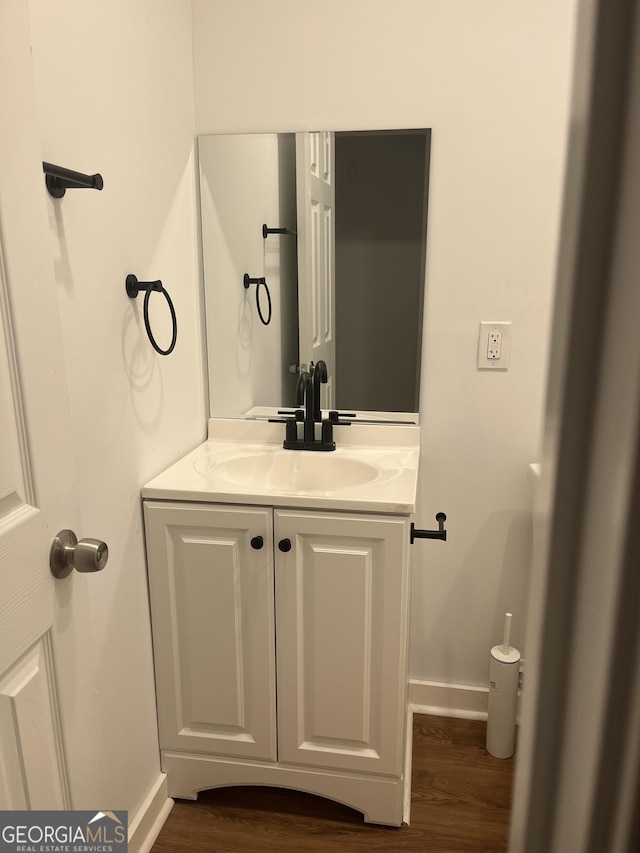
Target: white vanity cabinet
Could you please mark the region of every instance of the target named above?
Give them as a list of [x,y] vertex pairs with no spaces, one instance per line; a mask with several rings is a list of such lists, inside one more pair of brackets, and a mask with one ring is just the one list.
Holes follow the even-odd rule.
[[223,785],[250,784],[290,787],[326,796],[362,810],[367,821],[399,825],[402,821],[403,782],[406,714],[409,516],[249,506],[145,500],[145,517],[162,760],[171,796],[195,798],[199,790]]

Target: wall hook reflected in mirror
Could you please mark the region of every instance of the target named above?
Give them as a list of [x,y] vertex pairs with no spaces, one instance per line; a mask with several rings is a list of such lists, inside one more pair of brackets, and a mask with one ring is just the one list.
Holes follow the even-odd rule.
[[271,228],[265,224],[263,224],[262,229],[262,235],[265,240],[269,234],[282,234],[286,235],[297,236],[297,232],[289,229],[285,227],[281,227]]
[[53,198],[61,198],[66,194],[66,189],[73,188],[86,188],[95,189],[101,191],[103,188],[103,180],[101,174],[88,175],[45,162],[43,162],[43,171],[45,174],[45,180],[48,191]]
[[[272,315],[272,306],[270,292],[265,277],[250,277],[248,273],[245,273],[243,279],[243,284],[245,289],[249,288],[251,284],[256,284],[256,304],[259,317],[262,323],[266,326],[270,323]],[[266,292],[268,304],[268,315],[266,321],[263,314],[260,303],[260,287],[263,285]]]

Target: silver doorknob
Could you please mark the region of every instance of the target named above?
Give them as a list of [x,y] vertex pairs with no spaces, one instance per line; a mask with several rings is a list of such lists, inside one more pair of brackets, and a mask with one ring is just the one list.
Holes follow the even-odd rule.
[[70,530],[61,530],[53,540],[50,552],[50,568],[53,575],[59,579],[66,578],[74,568],[78,571],[84,573],[101,571],[106,566],[108,559],[108,549],[107,544],[97,539],[85,538],[78,541],[74,532]]

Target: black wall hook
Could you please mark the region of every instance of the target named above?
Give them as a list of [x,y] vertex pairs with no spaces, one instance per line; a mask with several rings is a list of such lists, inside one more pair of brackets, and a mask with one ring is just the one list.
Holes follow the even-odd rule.
[[126,278],[125,285],[126,291],[129,298],[136,298],[140,291],[161,291],[164,289],[161,280],[150,282],[140,282],[134,274],[129,274]]
[[[177,319],[174,307],[171,299],[168,293],[164,288],[161,280],[150,282],[140,282],[133,273],[126,276],[125,285],[127,296],[132,299],[137,298],[140,291],[145,291],[145,295],[143,309],[143,317],[147,334],[154,349],[161,355],[167,355],[171,353],[175,346],[177,338]],[[166,300],[171,314],[172,322],[172,339],[169,347],[165,350],[159,347],[153,335],[150,325],[148,307],[149,299],[153,291],[161,292]]]
[[[249,288],[251,284],[256,284],[256,302],[257,310],[260,320],[265,326],[270,323],[272,314],[272,306],[270,292],[265,277],[250,277],[248,273],[245,273],[243,279],[243,284],[245,289]],[[260,303],[260,287],[263,286],[266,292],[268,304],[268,316],[266,321],[263,314]]]
[[285,227],[279,227],[271,228],[264,224],[263,223],[262,230],[262,235],[265,240],[269,234],[284,234],[294,236],[298,233]]
[[414,540],[418,538],[429,539],[437,539],[446,541],[447,537],[447,532],[444,528],[444,523],[447,517],[444,512],[438,512],[435,517],[435,518],[438,523],[438,530],[433,530],[417,529],[411,522],[410,539],[411,544],[414,544]]
[[43,162],[43,171],[46,177],[45,180],[47,188],[51,196],[55,198],[62,198],[65,194],[67,188],[87,188],[99,190],[103,190],[103,180],[101,174],[88,175],[45,162]]

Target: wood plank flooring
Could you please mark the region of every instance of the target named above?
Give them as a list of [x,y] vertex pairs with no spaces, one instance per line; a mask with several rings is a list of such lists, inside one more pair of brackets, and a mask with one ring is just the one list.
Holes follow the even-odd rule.
[[177,801],[153,848],[151,853],[257,853],[262,850],[282,853],[324,853],[335,850],[345,853],[360,851],[421,851],[425,853],[460,853],[506,851],[514,759],[504,760],[493,758],[485,750],[486,723],[415,714],[413,738],[413,777],[410,827],[392,828],[365,824],[360,813],[334,802],[303,793],[274,788],[225,788],[201,792],[197,801]]

